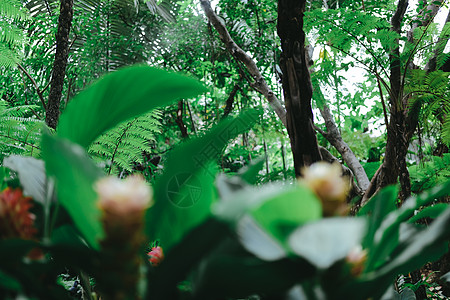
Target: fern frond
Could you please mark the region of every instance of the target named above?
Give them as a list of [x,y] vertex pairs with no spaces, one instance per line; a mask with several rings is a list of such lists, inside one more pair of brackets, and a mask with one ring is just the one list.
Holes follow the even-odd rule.
[[445,118],[445,120],[442,126],[441,137],[443,142],[448,146],[450,146],[450,115],[447,114]]
[[15,108],[10,108],[5,101],[0,101],[0,160],[2,160],[5,155],[16,154],[36,156],[39,156],[40,152],[39,144],[42,130],[45,126],[45,122],[28,116],[31,115],[30,110],[36,108],[36,106],[28,106],[26,105]]
[[89,149],[89,153],[96,158],[97,161],[101,161],[108,167],[107,172],[112,173],[117,173],[124,169],[128,172],[132,172],[134,165],[143,162],[143,152],[151,152],[151,143],[154,139],[155,134],[159,132],[160,128],[160,113],[156,111],[122,123],[115,128],[105,133],[92,144]]
[[437,185],[445,182],[449,180],[450,176],[450,153],[445,153],[441,159],[441,157],[433,156],[432,160],[425,162],[423,166],[413,166],[409,168],[411,178],[412,186],[412,190],[415,194],[431,188]]
[[8,21],[0,19],[0,42],[8,43],[9,44],[16,45],[22,43],[24,40],[23,32],[15,26],[9,23]]
[[22,5],[21,1],[17,0],[0,0],[0,16],[2,16],[13,19],[14,20],[24,20],[29,19],[29,15],[27,10]]
[[9,68],[14,66],[19,60],[16,54],[10,49],[4,45],[0,43],[0,67],[4,67]]

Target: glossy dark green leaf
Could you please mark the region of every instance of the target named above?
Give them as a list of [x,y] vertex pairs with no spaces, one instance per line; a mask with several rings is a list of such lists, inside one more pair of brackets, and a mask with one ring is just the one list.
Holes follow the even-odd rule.
[[0,257],[9,257],[6,259],[0,260],[0,265],[15,263],[22,260],[24,256],[28,254],[35,247],[39,246],[38,242],[32,240],[14,239],[5,239],[0,241]]
[[51,242],[47,248],[51,254],[52,258],[58,263],[67,267],[74,267],[88,272],[93,275],[97,271],[98,259],[98,253],[88,246],[81,236],[78,230],[77,230],[71,225],[63,225],[52,231]]
[[165,250],[165,257],[161,264],[157,267],[148,272],[149,294],[153,299],[172,299],[174,294],[178,293],[177,285],[186,278],[199,263],[203,259],[208,256],[213,249],[229,235],[228,225],[215,219],[208,219],[187,233],[182,240],[169,250]]
[[157,107],[163,106],[181,98],[190,98],[198,95],[206,90],[202,84],[196,80],[182,75],[146,66],[141,65],[125,68],[106,75],[90,87],[71,100],[60,120],[57,130],[58,136],[68,139],[85,147],[89,146],[99,135],[123,121],[147,112]]
[[14,278],[1,270],[0,271],[0,287],[1,287],[8,290],[18,291],[22,289],[22,286],[19,281]]
[[201,137],[187,141],[175,149],[168,155],[164,173],[157,182],[154,189],[155,193],[154,198],[156,203],[149,210],[146,217],[147,223],[146,229],[150,239],[160,239],[163,246],[168,249],[181,239],[183,235],[206,219],[210,214],[210,205],[216,198],[214,187],[215,169],[210,162],[218,157],[229,140],[250,129],[259,117],[259,111],[245,111],[235,118],[227,118]]
[[400,209],[393,211],[386,216],[381,223],[374,236],[371,250],[366,267],[366,271],[368,272],[377,268],[384,263],[398,244],[400,225],[403,222],[407,222],[410,218],[414,216],[414,212],[422,206],[424,206],[444,196],[449,195],[450,191],[450,180],[444,184],[436,187],[415,197],[412,197],[407,200]]
[[102,172],[96,167],[83,148],[67,140],[44,134],[42,144],[42,154],[46,165],[47,175],[55,177],[58,199],[64,207],[88,243],[97,250],[99,246],[98,240],[103,237],[103,230],[100,221],[100,212],[96,203],[97,199],[97,195],[94,189],[94,184],[97,179],[102,176]]
[[373,281],[378,280],[382,281],[391,280],[398,274],[407,273],[419,268],[428,262],[436,260],[448,250],[448,240],[450,237],[450,210],[446,210],[427,228],[416,234],[402,245],[401,246],[401,250],[384,265],[375,271],[363,275],[362,279],[366,278]]
[[408,220],[408,222],[412,223],[423,218],[428,218],[426,217],[432,218],[436,218],[443,212],[450,207],[449,204],[445,203],[439,203],[425,208]]
[[384,253],[390,253],[398,244],[398,231],[391,231],[391,237],[389,240],[389,244],[384,244],[384,249],[378,249],[379,252],[384,252],[379,254],[378,254],[374,247],[374,237],[376,232],[379,228],[385,217],[391,212],[396,210],[396,203],[398,192],[398,186],[395,185],[384,188],[371,198],[371,199],[358,213],[359,216],[367,216],[368,222],[368,230],[362,244],[364,248],[371,248],[368,259],[368,268],[377,263],[376,261],[381,256],[385,255]]
[[272,262],[263,261],[254,257],[238,255],[217,254],[212,256],[205,261],[196,276],[193,283],[193,291],[195,296],[199,299],[230,298],[229,297],[241,299],[253,294],[282,294],[296,283],[311,277],[315,274],[315,268],[310,265],[307,261],[301,259],[295,260],[284,259]]

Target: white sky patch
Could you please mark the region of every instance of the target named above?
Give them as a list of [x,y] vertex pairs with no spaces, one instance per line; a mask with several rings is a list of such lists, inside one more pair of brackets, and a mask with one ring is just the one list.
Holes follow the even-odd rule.
[[[358,83],[362,83],[368,80],[366,76],[367,72],[362,66],[349,56],[342,61],[343,63],[354,62],[355,67],[349,67],[347,71],[343,70],[339,71],[338,75],[345,78],[339,87],[340,91],[343,95],[350,95],[354,96],[356,91]],[[379,136],[385,133],[385,125],[384,116],[380,115],[378,119],[371,119],[368,123],[370,132],[372,136]],[[439,33],[444,26],[446,18],[449,12],[449,7],[442,6],[434,20],[438,24],[437,28]],[[361,115],[366,115],[372,108],[376,101],[380,101],[379,97],[376,99],[367,99],[363,102],[365,106],[361,106],[359,113]],[[322,86],[323,92],[327,100],[328,100],[334,103],[336,99],[336,93],[333,87],[329,86]],[[419,0],[413,0],[409,2],[408,12],[414,15]],[[320,52],[322,48],[316,45],[313,56],[314,61],[318,61]],[[323,118],[320,115],[320,113],[318,109],[314,110],[315,119],[320,122],[324,122]],[[346,109],[341,111],[341,114],[345,116],[350,116],[350,109]],[[445,49],[445,52],[450,51],[450,43],[448,43]],[[332,110],[336,112],[336,107],[332,106]],[[402,29],[405,31],[408,30],[406,26]]]

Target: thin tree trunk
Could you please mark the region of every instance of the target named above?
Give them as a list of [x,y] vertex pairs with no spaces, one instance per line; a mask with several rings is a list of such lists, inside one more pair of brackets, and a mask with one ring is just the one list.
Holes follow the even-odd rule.
[[181,132],[183,138],[188,138],[189,136],[187,131],[187,127],[185,125],[183,121],[183,113],[184,109],[183,100],[180,100],[178,103],[177,114],[176,118],[176,122]]
[[[406,157],[410,141],[414,133],[418,123],[418,117],[420,108],[418,103],[411,107],[408,104],[408,98],[403,93],[406,71],[401,69],[399,43],[397,39],[397,47],[393,49],[390,55],[390,86],[391,90],[390,97],[390,117],[389,126],[387,126],[387,140],[385,157],[383,163],[377,173],[372,179],[371,186],[363,197],[362,204],[365,204],[371,196],[384,186],[394,184],[399,180],[401,188],[399,195],[400,200],[403,201],[411,195],[411,184],[406,162]],[[401,22],[405,13],[408,4],[408,0],[399,0],[397,9],[391,21],[391,30],[400,34],[401,30]],[[423,20],[422,25],[426,26],[434,18],[435,14],[438,10],[439,5],[433,4],[423,11],[423,16],[417,19]],[[416,43],[410,31],[407,35],[410,43]],[[412,68],[413,65],[407,62],[407,67]]]
[[235,84],[235,85],[229,96],[226,101],[226,106],[224,110],[223,118],[229,115],[233,108],[234,99],[236,94],[239,89],[239,85],[237,84]]
[[278,0],[278,16],[277,31],[280,38],[282,51],[280,61],[280,66],[282,70],[282,81],[286,110],[286,121],[287,129],[289,134],[294,161],[294,169],[297,176],[301,176],[301,168],[311,164],[322,159],[319,149],[313,122],[313,115],[311,106],[312,92],[312,85],[305,53],[305,34],[303,30],[303,16],[306,1],[290,0]]
[[[402,70],[400,60],[400,47],[398,38],[395,46],[389,55],[390,63],[390,86],[391,90],[390,97],[390,120],[387,129],[387,140],[384,160],[377,175],[373,177],[371,184],[375,188],[369,188],[361,201],[363,206],[373,194],[383,187],[396,183],[400,173],[400,163],[405,159],[409,142],[405,138],[405,123],[406,125],[405,112],[406,108],[403,103]],[[391,30],[400,34],[401,30],[401,23],[408,5],[408,0],[400,0],[397,5],[397,9],[391,21]]]
[[46,113],[46,122],[49,127],[56,129],[60,113],[60,105],[68,57],[69,51],[69,36],[73,15],[73,0],[61,0],[59,21],[58,22],[58,27],[56,37],[56,52],[54,61],[50,86],[49,96]]

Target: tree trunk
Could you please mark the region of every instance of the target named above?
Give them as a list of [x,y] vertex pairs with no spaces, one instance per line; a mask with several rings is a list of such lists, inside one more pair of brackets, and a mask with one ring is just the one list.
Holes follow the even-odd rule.
[[56,129],[60,112],[60,105],[68,57],[69,51],[69,34],[73,16],[73,0],[61,0],[59,21],[58,22],[58,27],[56,37],[56,53],[53,68],[46,114],[46,122],[49,127]]
[[312,91],[312,87],[311,80],[305,53],[305,34],[303,30],[303,16],[306,1],[290,0],[278,0],[278,16],[277,31],[280,38],[282,51],[280,61],[280,65],[282,72],[282,81],[286,110],[286,124],[290,139],[294,160],[294,167],[296,175],[300,176],[301,168],[306,165],[309,165],[317,161],[321,160],[321,156],[318,145],[313,123],[313,117],[311,105]]
[[226,101],[226,106],[224,110],[223,118],[228,116],[231,111],[232,111],[233,107],[234,99],[239,89],[239,85],[237,84],[235,84],[229,96]]
[[182,138],[188,138],[189,136],[187,130],[187,128],[184,123],[183,120],[184,105],[183,100],[180,100],[178,103],[177,114],[176,119],[176,123],[178,126],[181,132],[182,136]]

